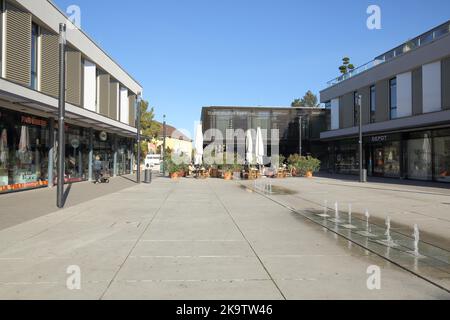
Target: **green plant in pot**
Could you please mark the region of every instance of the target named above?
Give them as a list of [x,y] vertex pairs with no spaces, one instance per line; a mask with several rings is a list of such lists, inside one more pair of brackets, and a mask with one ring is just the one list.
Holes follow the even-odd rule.
[[292,154],[294,155],[290,155],[287,161],[288,163],[288,167],[290,171],[292,176],[299,176],[300,174],[299,168],[299,164],[302,158],[299,154]]
[[321,164],[320,160],[310,156],[306,157],[303,157],[299,160],[298,165],[298,169],[300,174],[305,177],[312,178],[314,173],[318,172],[320,169]]
[[178,165],[170,158],[171,159],[166,160],[166,162],[165,166],[169,172],[170,178],[175,179],[177,179],[180,175],[180,166]]

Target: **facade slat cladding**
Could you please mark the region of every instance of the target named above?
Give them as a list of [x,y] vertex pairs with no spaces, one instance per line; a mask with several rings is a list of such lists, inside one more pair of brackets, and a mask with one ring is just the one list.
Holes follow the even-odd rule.
[[412,71],[412,109],[413,115],[421,115],[423,112],[423,95],[422,74],[422,68],[418,68]]
[[376,122],[381,122],[388,121],[389,119],[389,80],[384,80],[376,83],[376,91],[377,95],[376,102]]
[[363,119],[362,123],[365,124],[369,124],[370,122],[370,87],[366,87],[364,88],[359,90],[357,94],[361,94],[362,98],[362,119]]
[[110,100],[110,75],[105,73],[101,73],[100,72],[98,81],[99,83],[99,91],[98,95],[99,101],[98,107],[99,105],[99,113],[105,116],[109,116]]
[[6,28],[4,33],[5,37],[5,55],[4,60],[5,64],[3,76],[7,79],[25,86],[31,86],[31,53],[32,15],[19,9],[7,2],[6,4],[5,23]]
[[129,125],[133,127],[137,126],[136,125],[136,95],[130,95],[129,98]]
[[342,128],[350,128],[354,126],[354,97],[353,93],[349,93],[349,94],[344,95],[342,99],[342,103],[339,107],[343,109],[342,116]]
[[118,120],[119,99],[119,82],[115,81],[111,81],[110,84],[110,93],[109,112],[109,116],[111,119]]
[[59,92],[59,35],[52,32],[41,28],[41,46],[40,87],[40,91],[53,97],[57,97]]
[[442,61],[442,70],[441,74],[442,78],[442,106],[444,110],[449,110],[450,108],[450,57],[443,60]]
[[81,100],[82,82],[82,58],[81,53],[75,50],[68,48],[66,55],[66,101],[77,106],[81,106],[82,102]]

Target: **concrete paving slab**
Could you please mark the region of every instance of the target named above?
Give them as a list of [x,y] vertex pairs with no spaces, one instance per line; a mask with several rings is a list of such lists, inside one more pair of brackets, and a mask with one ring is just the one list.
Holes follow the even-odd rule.
[[[447,292],[409,273],[276,203],[254,193],[247,192],[236,183],[215,179],[204,180],[184,179],[174,182],[168,179],[157,179],[150,185],[140,185],[110,193],[60,211],[29,220],[0,231],[0,299],[195,299],[199,300],[218,299],[375,299],[450,299]],[[80,265],[82,273],[82,290],[73,292],[65,287],[67,265]],[[382,272],[382,291],[372,292],[366,288],[368,265],[379,265]],[[300,201],[296,198],[290,198],[300,208],[317,209],[318,198]],[[321,197],[319,185],[311,197]],[[304,187],[312,193],[312,187],[305,182]],[[442,275],[442,284],[449,280]]]
[[104,298],[110,300],[186,300],[184,299],[205,301],[210,300],[227,300],[231,299],[236,300],[284,300],[277,289],[270,280],[258,280],[256,281],[182,281],[166,282],[162,281],[148,282],[115,282],[108,290]]

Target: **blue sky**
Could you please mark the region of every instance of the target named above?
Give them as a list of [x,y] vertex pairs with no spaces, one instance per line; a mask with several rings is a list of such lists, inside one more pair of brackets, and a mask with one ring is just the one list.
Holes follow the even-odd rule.
[[[105,0],[53,0],[63,10],[73,4],[80,6],[82,13],[82,28],[120,64],[144,86],[144,96],[156,110],[158,121],[165,113],[169,123],[181,129],[193,130],[194,122],[199,120],[202,106],[215,105],[289,105],[294,98],[301,97],[308,89],[317,93],[324,88],[327,81],[337,76],[341,58],[348,55],[357,67],[403,42],[449,19],[450,1],[446,0],[346,0],[340,1],[328,0],[130,0],[124,2]],[[367,7],[372,4],[380,5],[382,12],[382,30],[371,30],[366,27]]]

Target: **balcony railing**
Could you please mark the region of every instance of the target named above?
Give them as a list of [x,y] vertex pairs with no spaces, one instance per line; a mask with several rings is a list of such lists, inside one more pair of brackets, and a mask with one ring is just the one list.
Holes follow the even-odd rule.
[[396,48],[391,50],[369,62],[349,72],[327,82],[327,87],[330,87],[342,82],[366,71],[376,66],[391,60],[397,57],[407,53],[412,50],[425,45],[434,41],[450,33],[450,21],[447,22],[415,38],[406,42],[400,46]]

